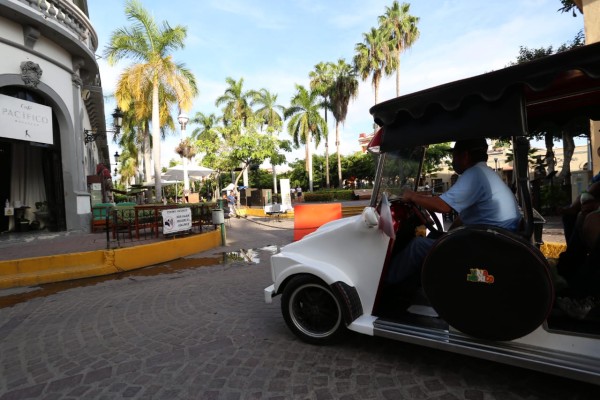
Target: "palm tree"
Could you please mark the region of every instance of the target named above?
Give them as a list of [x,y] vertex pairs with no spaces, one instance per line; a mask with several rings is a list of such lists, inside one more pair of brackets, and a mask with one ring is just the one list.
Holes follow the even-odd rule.
[[[251,92],[253,98],[251,102],[252,106],[258,105],[259,107],[254,113],[261,122],[261,128],[263,123],[267,125],[267,131],[277,134],[280,130],[283,124],[283,119],[282,115],[285,111],[285,107],[277,104],[277,94],[270,93],[267,89],[263,88],[258,91]],[[277,181],[276,166],[284,162],[285,158],[274,153],[270,158],[271,160],[273,179],[274,194],[278,194],[277,187]]]
[[333,83],[330,89],[330,95],[333,115],[336,120],[336,145],[337,157],[338,181],[341,189],[342,185],[342,171],[340,149],[340,140],[339,125],[344,123],[347,115],[349,101],[358,95],[358,89],[359,85],[354,67],[346,62],[344,59],[339,59],[337,64],[334,64],[334,72]]
[[[119,146],[122,150],[119,157],[120,161],[121,181],[129,180],[131,177],[135,177],[136,183],[140,183],[139,175],[143,165],[142,157],[144,152],[144,138],[143,131],[140,126],[136,124],[133,115],[133,108],[124,110],[123,121],[123,125],[120,131],[118,139],[115,136],[115,142],[118,142]],[[128,167],[128,173],[123,172],[126,164]]]
[[253,106],[259,105],[261,107],[254,111],[254,113],[259,119],[261,121],[269,127],[274,129],[276,131],[281,128],[283,121],[282,113],[283,114],[285,110],[284,106],[277,104],[277,99],[278,95],[270,92],[267,89],[263,88],[258,91],[251,91],[250,94],[252,98],[250,105]]
[[378,104],[378,99],[379,85],[383,74],[386,68],[387,63],[390,59],[389,55],[390,51],[385,33],[380,29],[372,28],[370,32],[363,35],[364,41],[356,44],[355,49],[356,53],[354,57],[354,64],[357,71],[363,81],[372,75],[372,83],[375,93],[375,104]]
[[[143,151],[143,162],[138,162],[139,165],[143,165],[144,176],[144,180],[148,181],[153,175],[151,171],[151,157],[150,153],[153,148],[150,133],[150,123],[152,119],[152,84],[149,82],[137,82],[136,68],[126,68],[119,78],[115,92],[115,97],[119,106],[124,112],[124,126],[129,126],[137,131],[137,144]],[[175,127],[173,119],[171,115],[171,105],[176,102],[176,94],[169,90],[162,85],[159,89],[159,97],[160,101],[159,114],[160,128],[161,138],[164,139],[167,130],[174,131]],[[137,101],[132,94],[136,93],[140,97]],[[145,84],[145,87],[140,87]]]
[[129,68],[128,75],[133,79],[129,86],[133,89],[132,96],[137,103],[145,100],[147,83],[152,85],[152,109],[151,113],[152,143],[152,150],[154,165],[155,191],[156,201],[160,202],[162,197],[160,147],[160,108],[159,95],[161,87],[174,93],[182,109],[187,111],[191,108],[192,100],[198,92],[194,75],[182,64],[174,62],[170,53],[184,47],[184,40],[187,34],[187,28],[179,25],[173,28],[166,22],[159,27],[152,17],[142,6],[138,0],[129,0],[125,6],[125,15],[134,23],[131,27],[120,28],[112,33],[105,55],[110,65],[114,65],[123,58],[129,57],[138,63]]
[[242,121],[242,126],[245,126],[248,118],[252,114],[252,110],[249,104],[249,100],[251,97],[251,92],[244,92],[243,87],[244,79],[240,78],[239,82],[230,77],[227,77],[226,80],[227,84],[229,85],[222,96],[218,97],[214,104],[218,107],[224,105],[223,112],[223,121],[226,126],[237,120]]
[[208,133],[213,131],[218,125],[221,120],[221,117],[218,117],[213,113],[206,115],[201,112],[197,112],[194,117],[190,121],[190,123],[200,125],[200,128],[194,129],[191,135],[194,140],[198,140],[202,136]]
[[[235,81],[231,76],[225,79],[229,86],[225,91],[223,95],[217,98],[215,105],[218,106],[224,105],[223,112],[223,122],[226,127],[234,123],[233,134],[242,134],[242,131],[247,125],[248,118],[252,115],[252,110],[249,104],[249,100],[251,96],[251,92],[244,92],[243,87],[244,79],[241,77],[239,81]],[[248,186],[248,172],[245,168],[243,171],[243,182],[244,186]]]
[[396,96],[400,96],[400,54],[412,46],[419,37],[420,33],[417,27],[417,23],[419,22],[419,18],[409,14],[410,10],[410,4],[406,3],[399,4],[398,1],[394,1],[391,7],[386,7],[385,15],[379,16],[379,24],[389,39],[389,44],[392,50],[390,54],[393,59],[388,62],[388,69],[390,72],[395,70],[396,74]]
[[[323,100],[321,106],[324,111],[325,123],[328,124],[327,111],[331,108],[330,91],[333,80],[333,64],[320,62],[315,66],[315,70],[309,73],[310,85],[311,90],[317,91]],[[326,186],[328,189],[330,185],[329,172],[329,158],[328,133],[325,136],[325,153],[326,163],[325,161],[326,169]]]
[[303,85],[296,85],[296,93],[291,100],[291,106],[285,111],[285,117],[290,119],[287,125],[288,131],[293,138],[294,145],[297,149],[302,141],[305,145],[306,157],[305,168],[308,173],[309,183],[309,191],[313,192],[312,150],[311,149],[313,137],[315,141],[315,145],[318,145],[322,136],[326,135],[327,131],[327,124],[323,118],[319,113],[318,92],[307,90]]

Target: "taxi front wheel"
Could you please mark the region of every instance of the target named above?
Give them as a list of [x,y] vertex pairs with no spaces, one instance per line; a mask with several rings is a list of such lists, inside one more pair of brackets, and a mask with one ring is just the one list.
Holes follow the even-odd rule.
[[283,317],[286,323],[293,333],[303,341],[314,344],[326,344],[338,340],[346,330],[343,322],[340,302],[329,286],[316,277],[308,275],[302,275],[294,278],[288,283],[283,292],[281,303]]

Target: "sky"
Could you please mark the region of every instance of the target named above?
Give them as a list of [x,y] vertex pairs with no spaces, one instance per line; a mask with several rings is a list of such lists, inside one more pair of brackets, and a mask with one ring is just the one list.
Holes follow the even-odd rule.
[[[264,88],[277,95],[278,104],[288,107],[297,83],[309,87],[309,74],[319,62],[337,62],[341,57],[351,64],[356,44],[363,41],[363,35],[378,24],[377,19],[392,4],[390,0],[142,0],[143,7],[152,14],[157,23],[168,22],[171,26],[180,25],[188,27],[185,48],[173,53],[174,61],[182,63],[194,73],[200,92],[188,114],[192,117],[198,112],[222,114],[214,102],[227,89],[226,78],[244,79],[244,90],[258,90]],[[410,13],[419,18],[420,39],[401,56],[400,91],[402,95],[502,68],[516,60],[520,46],[535,48],[561,45],[572,40],[583,27],[583,16],[557,12],[561,5],[559,0],[421,0],[410,3]],[[125,0],[89,0],[89,18],[97,32],[99,43],[97,54],[105,97],[113,93],[119,73],[133,62],[127,59],[110,67],[102,57],[112,32],[119,28],[131,26],[124,13]],[[349,104],[347,119],[341,129],[341,154],[348,155],[359,150],[358,134],[372,132],[374,122],[368,110],[374,105],[374,92],[370,79],[360,82],[358,97]],[[180,160],[174,149],[182,137],[178,123],[177,128],[162,144],[161,163],[165,166],[173,159]],[[382,79],[378,100],[383,101],[396,97],[395,76]],[[335,152],[335,124],[329,118],[329,153]],[[304,158],[304,149],[300,148],[287,155],[288,162]],[[115,103],[108,100],[106,106],[108,119]],[[320,144],[314,153],[324,155],[324,145]],[[197,126],[189,124],[186,132],[188,136]],[[285,129],[279,137],[289,139],[289,135]],[[119,148],[111,142],[111,154]],[[177,110],[173,110],[173,119],[177,118]]]

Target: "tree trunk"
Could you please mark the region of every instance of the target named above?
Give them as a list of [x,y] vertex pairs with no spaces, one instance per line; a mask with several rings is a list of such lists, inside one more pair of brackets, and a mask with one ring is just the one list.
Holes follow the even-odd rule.
[[[571,177],[570,165],[573,154],[574,154],[575,146],[573,137],[571,133],[563,131],[563,166],[561,172],[556,176],[562,180],[567,180]],[[570,182],[566,181],[567,185]]]
[[310,152],[309,149],[309,139],[307,136],[305,147],[305,170],[308,174],[309,168],[309,163],[308,161]]
[[274,190],[273,194],[277,194],[278,193],[277,184],[277,179],[276,166],[273,164],[271,164],[272,166],[273,184]]
[[313,182],[312,153],[311,149],[312,143],[312,133],[308,132],[307,143],[307,159],[308,171],[309,187],[309,191],[313,193]]
[[396,96],[399,97],[400,95],[400,53],[398,53],[398,64],[396,72]]
[[546,151],[544,163],[546,164],[547,172],[548,177],[552,172],[554,172],[556,167],[556,163],[555,154],[553,150],[553,135],[550,133],[546,133],[545,138]]
[[330,186],[329,173],[329,155],[328,140],[327,138],[325,145],[326,154],[325,161],[326,165],[325,166],[326,184],[326,188],[329,188]]
[[152,104],[152,150],[154,165],[155,193],[155,201],[159,203],[162,201],[161,163],[160,134],[159,105],[159,88],[158,81],[155,77],[155,82],[153,83]]
[[151,162],[152,156],[151,151],[152,153],[152,148],[150,138],[150,131],[149,124],[150,123],[146,122],[144,127],[143,140],[143,159],[144,157],[143,164],[143,182],[151,181],[153,176],[152,171]]
[[[326,176],[326,188],[330,188],[330,181],[329,160],[329,151],[328,140],[329,134],[327,134],[325,143],[326,157],[326,168],[325,172]],[[328,125],[327,110],[325,107],[325,121],[328,129]]]
[[338,181],[338,186],[341,190],[342,186],[342,172],[341,165],[340,144],[339,121],[336,121],[336,143],[337,159]]

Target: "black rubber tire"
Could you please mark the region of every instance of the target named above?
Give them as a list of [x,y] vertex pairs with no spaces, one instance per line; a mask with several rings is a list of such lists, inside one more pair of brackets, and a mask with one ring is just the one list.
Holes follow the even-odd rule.
[[341,302],[329,286],[319,279],[310,275],[300,275],[293,278],[286,286],[282,294],[281,305],[282,312],[285,322],[293,333],[302,340],[308,343],[321,345],[338,341],[346,331],[342,313]]

